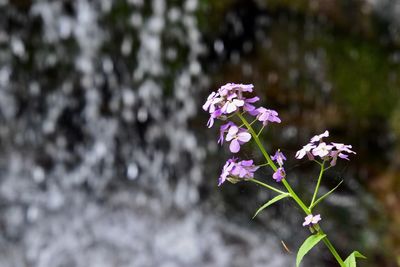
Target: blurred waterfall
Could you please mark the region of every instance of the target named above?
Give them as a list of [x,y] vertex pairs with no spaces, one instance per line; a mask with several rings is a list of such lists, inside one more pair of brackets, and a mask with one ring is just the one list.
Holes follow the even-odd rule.
[[[199,4],[197,0],[169,1],[160,0],[96,1],[47,1],[2,1],[0,24],[4,26],[0,31],[0,213],[0,266],[34,266],[47,267],[76,266],[256,266],[288,266],[282,257],[268,255],[281,253],[270,248],[274,238],[268,239],[249,230],[238,229],[233,223],[227,222],[199,209],[191,210],[199,201],[198,186],[202,179],[202,162],[206,151],[199,146],[197,138],[187,124],[200,107],[197,98],[204,82],[199,57],[204,51],[195,13]],[[180,214],[176,209],[185,211],[185,215]]]

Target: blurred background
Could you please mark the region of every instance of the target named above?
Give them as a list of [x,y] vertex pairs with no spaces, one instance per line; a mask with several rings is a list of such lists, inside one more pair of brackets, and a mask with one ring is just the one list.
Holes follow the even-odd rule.
[[[0,266],[76,267],[129,266],[141,267],[226,266],[262,266],[281,267],[294,266],[295,252],[308,234],[301,226],[304,215],[291,201],[283,201],[266,210],[255,219],[250,219],[259,206],[271,198],[271,194],[252,184],[242,183],[217,187],[217,179],[229,151],[216,145],[217,128],[206,129],[207,114],[200,109],[208,94],[227,82],[253,83],[265,106],[279,111],[283,123],[267,128],[262,139],[271,152],[280,147],[289,159],[287,166],[290,181],[301,195],[307,198],[313,188],[317,171],[315,164],[293,160],[295,152],[314,135],[329,129],[333,141],[351,144],[357,153],[349,162],[342,162],[326,173],[322,190],[328,190],[344,179],[340,189],[316,210],[323,216],[323,226],[344,258],[356,248],[369,258],[359,266],[400,267],[400,0],[257,0],[251,1],[217,0],[86,0],[66,1],[0,0]],[[305,258],[304,266],[337,266],[325,246],[319,246]],[[242,158],[261,157],[250,144],[241,151]],[[271,173],[267,170],[258,172],[260,178],[269,182]],[[282,246],[283,241],[293,253],[289,253]]]

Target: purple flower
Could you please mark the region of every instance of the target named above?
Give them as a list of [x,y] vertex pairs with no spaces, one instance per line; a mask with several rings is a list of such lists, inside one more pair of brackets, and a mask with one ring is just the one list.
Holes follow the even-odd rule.
[[222,146],[224,139],[224,135],[228,130],[231,126],[236,126],[233,122],[229,121],[228,123],[224,124],[221,126],[220,127],[220,133],[219,138],[217,143],[221,144]]
[[352,146],[350,145],[345,145],[341,143],[336,143],[332,142],[331,144],[339,151],[344,152],[356,154],[357,153],[351,150]]
[[219,88],[218,91],[222,96],[224,96],[228,95],[232,92],[236,92],[240,94],[241,96],[242,92],[252,92],[254,86],[251,84],[243,84],[227,83]]
[[336,165],[337,158],[341,158],[349,161],[348,154],[352,153],[353,154],[357,154],[351,150],[352,146],[351,145],[347,145],[340,143],[335,143],[333,142],[329,144],[322,142],[322,139],[329,136],[329,132],[325,130],[325,132],[319,135],[315,135],[310,141],[310,143],[304,146],[301,150],[297,151],[295,157],[298,159],[302,159],[306,154],[310,160],[314,160],[314,156],[318,156],[324,160],[330,160],[331,167],[332,166]]
[[220,87],[217,92],[212,92],[208,97],[206,101],[202,107],[204,110],[209,112],[210,116],[207,125],[210,129],[213,125],[215,119],[224,119],[225,115],[233,113],[242,108],[245,111],[250,112],[255,110],[255,108],[252,104],[259,100],[259,97],[247,98],[242,94],[245,92],[253,92],[253,85],[249,84],[239,84],[229,83]]
[[271,159],[275,161],[280,165],[278,166],[282,166],[284,161],[286,160],[286,158],[282,152],[279,151],[281,150],[277,150],[274,156],[273,155]]
[[329,155],[332,159],[330,163],[331,166],[335,166],[338,157],[347,160],[349,160],[348,155],[343,153],[350,153],[355,154],[357,153],[351,150],[352,146],[350,145],[345,145],[341,143],[336,143],[332,142],[332,145],[337,149],[333,151],[331,151],[330,155]]
[[227,179],[229,175],[230,175],[233,168],[235,164],[236,159],[234,158],[232,158],[228,160],[223,167],[222,173],[221,174],[219,178],[218,185],[219,186],[223,184]]
[[242,180],[246,180],[254,178],[254,173],[259,167],[255,166],[253,162],[253,160],[244,160],[237,162],[237,158],[231,158],[226,162],[224,166],[221,174],[219,178],[218,187],[222,184],[227,180],[231,182],[232,183],[236,183]]
[[319,156],[319,157],[323,158],[329,154],[334,146],[330,145],[328,145],[324,142],[321,142],[317,147],[312,150],[312,154],[315,156]]
[[249,179],[254,178],[254,172],[260,167],[258,167],[253,164],[253,160],[243,160],[235,164],[235,165],[231,172],[232,176],[241,178],[245,179]]
[[304,146],[303,147],[301,150],[297,151],[295,156],[297,159],[301,159],[307,154],[309,157],[313,158],[312,153],[311,155],[310,151],[317,146],[314,145],[312,144],[308,144]]
[[214,119],[217,118],[219,118],[222,114],[222,113],[221,109],[217,109],[219,110],[216,110],[210,114],[210,117],[207,123],[208,128],[211,128],[212,127],[214,123]]
[[243,110],[244,110],[250,113],[250,114],[256,110],[256,107],[251,103],[254,103],[258,101],[259,101],[259,97],[252,97],[254,98],[245,99],[244,102]]
[[279,117],[278,118],[278,113],[274,110],[267,109],[263,107],[259,107],[261,108],[257,108],[257,119],[262,122],[263,122],[263,125],[267,125],[269,121],[270,122],[275,122],[280,123],[281,121]]
[[250,141],[251,137],[250,133],[248,133],[245,129],[241,128],[239,128],[235,125],[230,127],[226,136],[226,141],[231,141],[229,148],[232,153],[236,153],[240,151],[240,145],[241,145],[249,141]]
[[329,132],[326,130],[325,132],[319,135],[315,135],[315,136],[311,138],[310,142],[312,143],[321,141],[323,139],[321,138],[328,137],[329,137]]
[[245,102],[242,100],[235,98],[238,96],[235,94],[233,94],[227,98],[227,100],[221,109],[224,114],[229,114],[235,111],[239,108],[243,106]]
[[277,181],[275,182],[280,182],[284,179],[286,175],[285,171],[283,167],[278,168],[276,171],[275,171],[273,175],[273,179]]
[[311,226],[317,224],[321,219],[321,218],[320,214],[318,214],[314,216],[311,214],[305,217],[305,221],[303,222],[303,226]]

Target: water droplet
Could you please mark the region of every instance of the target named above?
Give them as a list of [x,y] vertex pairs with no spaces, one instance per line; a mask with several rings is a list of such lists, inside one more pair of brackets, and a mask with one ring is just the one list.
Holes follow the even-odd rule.
[[143,122],[147,121],[148,117],[148,113],[146,109],[145,108],[141,108],[138,110],[137,117],[137,118],[139,122]]
[[224,45],[222,41],[220,40],[216,40],[214,43],[214,50],[219,54],[223,53],[224,49]]
[[44,181],[45,179],[45,173],[43,169],[40,167],[38,166],[34,168],[32,173],[34,181],[38,183],[40,183]]
[[133,163],[129,164],[127,171],[128,179],[133,180],[135,180],[138,176],[139,171],[137,165]]

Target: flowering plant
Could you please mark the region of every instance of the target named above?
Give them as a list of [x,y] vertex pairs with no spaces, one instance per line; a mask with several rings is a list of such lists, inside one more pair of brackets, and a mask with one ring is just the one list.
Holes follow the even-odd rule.
[[[218,187],[227,182],[236,183],[242,181],[247,181],[255,183],[278,194],[258,209],[253,218],[268,206],[285,198],[292,198],[300,207],[306,216],[302,225],[309,228],[310,235],[299,248],[296,259],[296,266],[299,266],[304,256],[317,244],[321,241],[324,243],[341,267],[356,267],[356,258],[366,258],[357,251],[352,252],[345,260],[341,257],[321,227],[319,222],[323,219],[320,214],[313,214],[313,209],[323,200],[338,188],[341,183],[327,193],[319,197],[319,188],[324,172],[335,165],[338,159],[349,160],[349,154],[357,154],[352,150],[352,146],[334,142],[326,143],[323,139],[329,137],[328,131],[311,138],[309,143],[304,146],[296,153],[295,158],[300,159],[306,157],[319,165],[320,171],[310,204],[306,205],[295,192],[287,180],[287,175],[284,167],[285,155],[278,149],[272,157],[271,157],[258,137],[269,124],[282,122],[277,111],[253,105],[260,99],[256,96],[251,97],[247,95],[253,92],[253,85],[228,83],[220,87],[217,91],[210,94],[202,108],[211,115],[206,125],[211,128],[217,119],[225,122],[220,128],[218,143],[222,145],[225,141],[230,142],[229,148],[232,153],[238,153],[243,145],[253,139],[264,157],[266,162],[256,165],[253,160],[243,160],[233,157],[226,162],[218,181]],[[256,171],[262,167],[268,167],[272,169],[273,173],[272,177],[275,182],[283,184],[284,190],[254,178]]]

